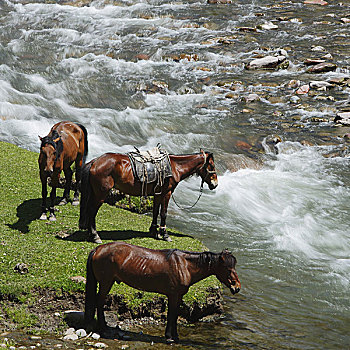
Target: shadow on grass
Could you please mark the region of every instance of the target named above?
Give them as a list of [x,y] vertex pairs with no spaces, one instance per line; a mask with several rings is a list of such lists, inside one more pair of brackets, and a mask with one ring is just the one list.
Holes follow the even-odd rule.
[[23,233],[29,233],[29,226],[31,222],[40,218],[41,214],[41,207],[42,199],[37,199],[33,199],[27,200],[21,203],[17,208],[17,215],[18,219],[16,223],[6,225],[12,229],[17,230]]
[[[145,238],[150,237],[149,232],[140,231],[126,230],[117,230],[109,231],[103,230],[98,232],[100,238],[105,241],[106,240],[110,241],[129,240],[133,238]],[[56,237],[59,239],[78,242],[82,241],[86,241],[88,237],[87,231],[75,231],[71,235],[63,237],[57,235]],[[191,236],[178,233],[174,233],[168,230],[169,236],[184,237],[189,237],[194,238]]]

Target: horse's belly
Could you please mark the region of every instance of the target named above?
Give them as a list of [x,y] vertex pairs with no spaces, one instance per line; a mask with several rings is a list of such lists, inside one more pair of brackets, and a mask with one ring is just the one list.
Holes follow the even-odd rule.
[[129,286],[139,290],[150,292],[154,292],[162,294],[168,294],[172,289],[172,284],[167,276],[163,276],[155,277],[146,274],[144,275],[128,276],[121,279],[121,282],[123,282]]

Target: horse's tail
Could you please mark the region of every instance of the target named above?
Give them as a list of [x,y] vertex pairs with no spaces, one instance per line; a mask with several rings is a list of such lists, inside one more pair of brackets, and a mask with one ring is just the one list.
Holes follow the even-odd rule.
[[85,325],[89,327],[93,324],[95,313],[97,302],[97,281],[92,268],[92,258],[97,249],[93,249],[89,254],[87,261],[86,281],[85,292],[85,304],[84,319]]
[[83,166],[81,173],[81,182],[80,189],[81,193],[80,206],[79,229],[87,229],[88,227],[88,219],[89,201],[92,194],[92,189],[89,181],[90,169],[93,163],[93,160]]
[[77,123],[77,124],[82,130],[84,134],[84,148],[83,163],[82,163],[84,166],[87,157],[88,151],[88,133],[86,127],[81,124]]

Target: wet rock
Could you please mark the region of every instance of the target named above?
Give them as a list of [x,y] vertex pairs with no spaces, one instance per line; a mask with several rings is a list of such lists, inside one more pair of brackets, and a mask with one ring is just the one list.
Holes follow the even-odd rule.
[[344,24],[350,23],[350,18],[345,17],[340,19],[342,21],[340,22],[346,23]]
[[328,2],[327,2],[323,0],[304,0],[304,4],[320,5],[323,6],[328,5]]
[[318,45],[316,46],[312,46],[312,47],[311,51],[318,52],[322,52],[327,50],[322,46]]
[[280,64],[286,60],[286,56],[264,56],[266,57],[256,59],[248,63],[245,67],[245,68],[250,70],[253,69],[272,69],[277,68]]
[[283,56],[288,57],[288,52],[284,49],[283,48],[279,48],[277,51],[278,56]]
[[139,54],[135,56],[137,57],[136,58],[139,60],[149,60],[150,56],[146,54]]
[[333,56],[329,53],[326,54],[320,58],[325,59],[332,60],[333,58]]
[[258,30],[254,27],[240,27],[239,26],[238,31],[245,32],[255,32]]
[[234,93],[230,92],[226,94],[225,97],[225,98],[230,99],[234,99],[238,98],[238,95]]
[[303,23],[301,19],[297,18],[293,18],[289,20],[291,23],[299,24]]
[[95,342],[94,347],[100,349],[107,348],[107,344],[100,342],[96,343]]
[[332,71],[336,70],[337,67],[336,64],[332,63],[324,62],[325,63],[320,63],[310,67],[307,70],[308,73],[320,73]]
[[100,335],[97,333],[92,333],[91,336],[92,339],[96,340],[100,339]]
[[292,103],[299,103],[300,102],[300,98],[297,96],[291,96],[290,101]]
[[333,77],[335,78],[331,78],[329,81],[329,83],[337,85],[344,85],[346,80],[346,78],[344,77]]
[[256,169],[260,169],[263,165],[258,161],[254,159],[248,157],[242,154],[232,154],[224,160],[227,169],[231,172],[236,172],[241,169],[247,169],[245,168]]
[[288,88],[290,89],[294,89],[299,87],[301,83],[300,80],[291,80],[287,85]]
[[250,150],[252,147],[253,146],[248,143],[244,141],[238,141],[235,143],[235,147],[241,150]]
[[325,90],[334,87],[334,85],[326,81],[310,81],[309,86],[310,84],[310,88],[317,89],[323,89]]
[[262,24],[257,26],[258,29],[269,30],[273,30],[278,29],[278,26],[274,24],[271,22],[266,22]]
[[296,92],[296,94],[301,95],[306,94],[308,93],[310,88],[308,84],[304,85],[302,85]]
[[257,94],[253,93],[251,94],[250,94],[246,96],[242,97],[242,101],[246,102],[247,103],[253,103],[259,101],[260,101],[260,97]]
[[338,124],[349,126],[350,126],[350,112],[338,112],[335,118],[334,117],[334,122]]
[[324,59],[306,59],[304,62],[305,66],[306,64],[307,66],[320,64],[326,62]]
[[28,267],[28,265],[24,263],[17,263],[15,267],[14,268],[14,272],[16,272],[22,274],[27,274],[29,272]]

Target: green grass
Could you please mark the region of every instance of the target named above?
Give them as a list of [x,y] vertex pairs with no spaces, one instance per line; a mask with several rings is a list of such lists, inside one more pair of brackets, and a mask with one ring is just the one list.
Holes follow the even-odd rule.
[[[97,245],[85,241],[86,233],[78,230],[79,207],[74,207],[69,204],[58,209],[56,222],[52,222],[39,220],[41,201],[41,187],[37,160],[38,154],[23,149],[8,143],[0,142],[0,281],[0,300],[2,295],[9,295],[20,300],[25,295],[30,296],[35,287],[55,289],[57,293],[83,291],[85,284],[73,282],[69,277],[76,276],[85,276],[87,253]],[[198,251],[207,250],[200,241],[171,229],[169,233],[173,239],[171,243],[150,238],[148,232],[151,220],[149,216],[136,214],[131,212],[104,204],[99,211],[97,218],[97,229],[104,243],[111,241],[122,240],[134,244],[156,249],[171,248]],[[111,294],[122,294],[131,307],[135,307],[158,296],[152,293],[142,293],[122,283],[113,287]],[[185,303],[204,303],[206,299],[206,291],[208,287],[220,288],[219,282],[213,277],[209,277],[193,286],[184,299]],[[13,271],[17,263],[25,263],[28,267],[28,273],[23,274]],[[57,196],[63,195],[63,190],[57,189]]]

